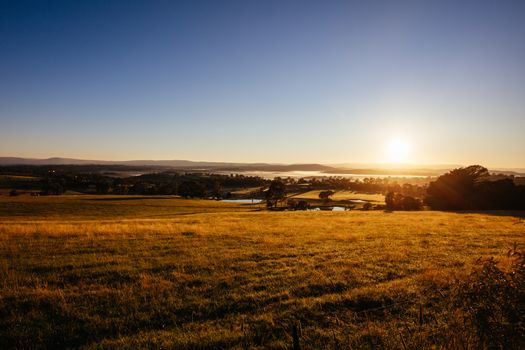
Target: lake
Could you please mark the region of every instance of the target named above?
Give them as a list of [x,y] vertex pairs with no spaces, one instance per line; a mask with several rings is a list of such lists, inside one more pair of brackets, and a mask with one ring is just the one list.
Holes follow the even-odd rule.
[[224,199],[220,201],[223,202],[236,203],[240,203],[257,204],[263,202],[263,200],[261,199]]
[[[247,176],[256,176],[271,180],[277,177],[286,178],[290,177],[293,178],[304,178],[325,177],[334,176],[339,177],[360,179],[369,178],[425,178],[429,176],[413,175],[407,175],[377,174],[365,174],[343,173],[327,173],[319,171],[289,171],[283,172],[261,171],[239,171],[237,172],[231,172],[234,173],[241,174]],[[229,172],[220,172],[223,173],[231,173]]]

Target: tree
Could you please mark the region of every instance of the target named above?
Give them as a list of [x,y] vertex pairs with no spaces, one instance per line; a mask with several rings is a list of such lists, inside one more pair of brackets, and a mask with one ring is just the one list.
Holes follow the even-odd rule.
[[387,210],[420,210],[422,207],[422,203],[420,199],[410,196],[406,196],[400,193],[395,193],[390,191],[386,194],[385,199],[385,206]]
[[369,202],[366,202],[363,206],[363,210],[367,211],[371,209],[372,209],[373,205]]
[[325,191],[321,191],[318,196],[319,196],[319,198],[326,202],[330,201],[330,197],[335,194],[335,192],[331,190],[327,190]]
[[110,183],[106,182],[108,181],[100,180],[95,184],[96,186],[96,190],[97,194],[106,194],[109,192],[110,188]]
[[307,210],[309,207],[309,205],[307,201],[305,200],[300,200],[298,201],[291,199],[287,201],[288,207],[288,208],[292,210]]
[[205,196],[205,189],[203,185],[195,181],[186,181],[182,182],[179,188],[179,195],[185,198],[201,198]]
[[272,208],[277,207],[278,203],[286,198],[286,187],[284,183],[279,179],[274,179],[270,184],[269,188],[266,192],[266,197],[265,195],[267,206],[268,208]]
[[222,198],[222,190],[221,185],[219,181],[214,181],[212,190],[211,195],[214,199],[218,199]]
[[396,206],[395,199],[395,193],[391,191],[390,191],[386,194],[385,199],[386,209],[391,210],[395,210]]
[[473,205],[477,209],[483,209],[487,210],[494,209],[525,209],[525,198],[523,195],[523,191],[519,191],[525,186],[515,186],[513,179],[508,178],[491,181],[485,181],[476,185],[476,190],[472,198]]
[[456,169],[446,174],[441,176],[434,182],[430,183],[427,192],[426,202],[432,209],[445,210],[493,210],[516,209],[525,209],[525,186],[517,185],[513,177],[500,178],[490,175],[487,169],[477,165],[464,168]]
[[306,200],[301,200],[297,203],[296,208],[296,210],[307,210],[310,206]]
[[55,178],[48,178],[44,180],[44,183],[42,187],[42,193],[46,195],[60,195],[65,192],[65,190],[64,186],[65,182],[64,180],[65,179],[53,177]]
[[441,176],[435,181],[430,183],[427,192],[427,196],[426,200],[428,205],[433,209],[457,210],[474,209],[473,201],[475,193],[475,186],[482,178],[490,176],[487,169],[478,165],[474,165],[468,167],[455,169]]
[[402,197],[400,205],[403,211],[404,210],[421,210],[422,206],[422,204],[421,200],[410,196],[405,196],[401,195]]

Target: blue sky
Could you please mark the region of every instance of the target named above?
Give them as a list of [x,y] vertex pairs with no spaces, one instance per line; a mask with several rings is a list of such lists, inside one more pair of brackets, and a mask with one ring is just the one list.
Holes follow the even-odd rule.
[[388,161],[388,143],[401,139],[411,151],[403,161],[421,163],[483,164],[489,166],[525,167],[525,1],[198,1],[4,1],[0,2],[0,156],[48,157],[55,156],[95,159],[180,159],[252,162],[312,162],[331,163]]

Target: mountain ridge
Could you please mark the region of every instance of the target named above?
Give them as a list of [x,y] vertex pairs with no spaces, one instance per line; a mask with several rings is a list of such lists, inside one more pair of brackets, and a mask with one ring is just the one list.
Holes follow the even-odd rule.
[[[252,171],[279,171],[283,172],[294,171],[318,171],[328,174],[363,173],[377,174],[381,173],[386,174],[416,173],[419,175],[434,175],[446,172],[461,165],[423,165],[419,166],[406,164],[406,165],[373,164],[355,163],[352,167],[352,163],[345,163],[328,165],[316,163],[295,163],[291,164],[271,163],[258,162],[254,163],[222,162],[179,160],[125,160],[121,161],[101,160],[94,160],[58,157],[42,158],[0,157],[0,166],[35,165],[35,166],[70,165],[112,165],[152,167],[162,167],[179,169],[227,171],[237,172]],[[498,172],[510,175],[525,176],[525,168],[491,168],[490,172]]]

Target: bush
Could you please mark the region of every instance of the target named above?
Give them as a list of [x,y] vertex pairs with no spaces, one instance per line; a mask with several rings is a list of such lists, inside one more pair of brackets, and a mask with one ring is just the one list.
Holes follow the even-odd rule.
[[400,193],[388,192],[385,197],[386,209],[391,210],[422,210],[422,202],[420,199],[409,196],[406,196]]
[[288,203],[288,208],[292,210],[307,210],[310,206],[307,201],[303,200],[296,201],[294,200],[288,200],[287,205]]
[[335,192],[331,190],[327,190],[325,191],[321,191],[318,196],[320,199],[326,202],[330,201],[331,199],[330,197],[335,194]]
[[513,178],[509,177],[502,179],[494,179],[487,169],[478,165],[455,169],[441,176],[435,181],[430,183],[427,190],[426,202],[432,209],[443,210],[494,210],[525,209],[525,186],[520,185],[516,185]]
[[179,190],[179,195],[185,198],[201,198],[205,197],[205,190],[204,186],[200,183],[195,181],[185,181],[181,183]]
[[373,208],[373,206],[370,202],[366,202],[365,204],[364,202],[363,209],[364,210],[366,210],[367,211]]
[[465,343],[476,344],[471,348],[482,349],[525,349],[525,255],[514,250],[509,253],[514,259],[510,269],[506,271],[499,268],[493,258],[481,261],[482,267],[470,275],[467,281],[459,284],[453,291],[451,304],[455,322],[450,323],[450,346],[454,348]]
[[278,177],[272,181],[267,191],[265,196],[268,208],[273,208],[277,207],[278,203],[286,198],[286,186]]

